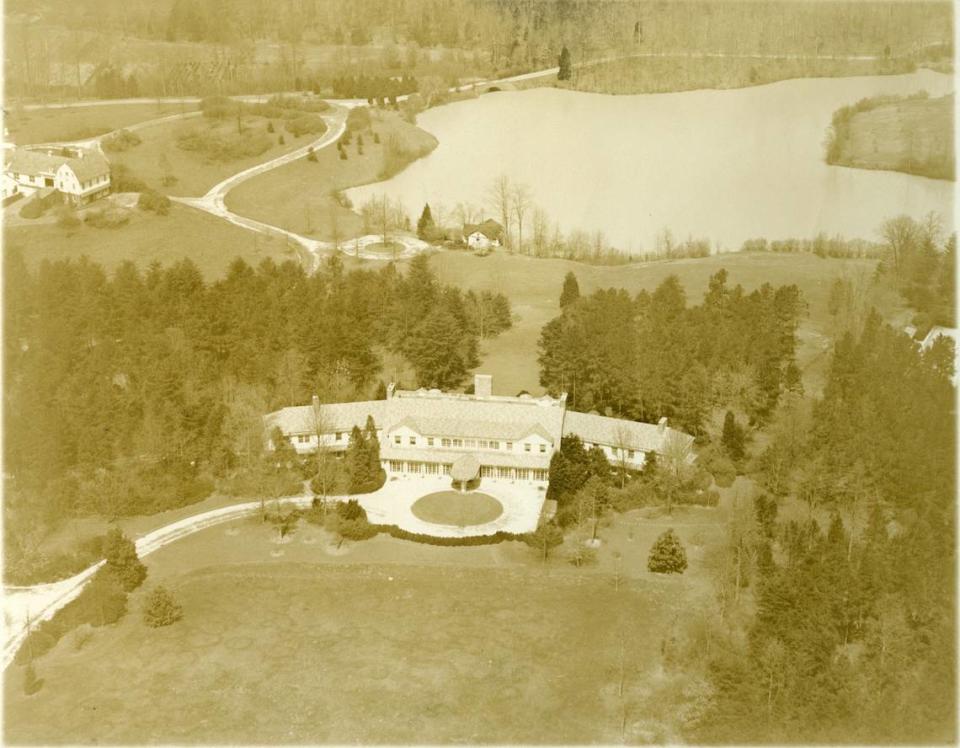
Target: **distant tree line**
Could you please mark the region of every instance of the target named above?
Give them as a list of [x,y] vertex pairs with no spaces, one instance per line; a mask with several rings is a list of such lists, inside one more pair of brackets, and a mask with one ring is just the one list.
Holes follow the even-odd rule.
[[418,81],[412,75],[404,74],[400,76],[366,76],[362,74],[357,76],[344,75],[333,78],[331,86],[335,98],[356,98],[365,99],[372,103],[376,102],[385,103],[396,103],[396,97],[416,92],[418,88]]
[[540,382],[551,394],[567,391],[570,408],[655,422],[666,415],[675,426],[695,435],[702,434],[710,409],[732,404],[754,421],[768,417],[783,392],[800,389],[800,373],[795,361],[796,329],[805,306],[796,285],[774,288],[767,284],[748,294],[739,286],[729,288],[725,269],[712,276],[702,305],[688,306],[686,294],[675,275],[668,278],[652,293],[643,290],[633,297],[623,290],[606,289],[581,297],[565,285],[560,315],[543,327],[539,343]]

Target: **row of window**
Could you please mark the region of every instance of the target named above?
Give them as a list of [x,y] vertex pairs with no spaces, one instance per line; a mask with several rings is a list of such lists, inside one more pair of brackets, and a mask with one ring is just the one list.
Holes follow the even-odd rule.
[[[440,446],[444,448],[459,448],[493,450],[500,450],[501,441],[494,440],[448,438],[440,438]],[[419,442],[418,436],[408,436],[408,446],[417,446]],[[433,448],[436,444],[436,437],[426,437],[426,446]],[[403,446],[403,439],[401,435],[394,435],[394,442],[395,446]],[[506,451],[513,451],[513,442],[508,441],[504,442]],[[547,450],[546,444],[539,444],[539,452],[545,454]],[[532,444],[524,443],[525,452],[532,452]]]
[[[516,480],[523,480],[546,481],[548,477],[548,471],[544,469],[532,469],[482,465],[480,469],[480,477]],[[431,475],[449,475],[451,463],[439,463],[389,460],[389,468],[392,473],[422,474]]]
[[[626,455],[627,459],[634,459],[636,455],[636,450],[632,449],[623,449],[616,447],[606,447],[614,457],[620,457],[622,453]],[[606,448],[602,445],[599,445],[594,443],[586,442],[584,445],[588,450],[599,446],[602,449]]]

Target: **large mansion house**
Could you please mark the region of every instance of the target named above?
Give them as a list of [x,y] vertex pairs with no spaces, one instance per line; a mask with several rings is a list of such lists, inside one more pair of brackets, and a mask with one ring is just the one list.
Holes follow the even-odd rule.
[[475,375],[474,394],[447,393],[436,390],[403,391],[389,385],[386,399],[348,403],[320,404],[316,397],[311,405],[286,407],[264,417],[268,435],[278,429],[299,454],[315,452],[320,442],[335,451],[345,450],[354,425],[363,430],[369,416],[373,419],[380,444],[381,462],[388,475],[449,474],[454,464],[475,465],[480,477],[546,483],[551,457],[564,436],[577,434],[587,447],[600,447],[612,463],[640,470],[649,452],[663,453],[672,444],[688,452],[694,438],[667,426],[665,417],[656,425],[566,410],[566,397],[493,396],[490,375]]

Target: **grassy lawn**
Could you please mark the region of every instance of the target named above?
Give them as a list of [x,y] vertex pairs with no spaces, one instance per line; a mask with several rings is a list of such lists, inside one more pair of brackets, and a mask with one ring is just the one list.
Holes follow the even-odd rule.
[[43,260],[77,259],[85,255],[110,270],[126,259],[133,261],[145,270],[155,260],[165,265],[187,258],[191,258],[207,279],[215,279],[222,276],[231,262],[238,256],[255,266],[268,257],[280,262],[286,259],[297,259],[296,251],[277,238],[259,235],[192,208],[174,204],[166,217],[134,209],[130,223],[117,229],[97,229],[84,225],[69,232],[53,223],[4,227],[4,240],[7,248],[19,247],[28,263],[38,263]]
[[[319,135],[303,135],[298,139],[284,129],[282,120],[273,121],[274,133],[267,133],[268,120],[264,117],[248,115],[242,118],[243,142],[252,142],[259,139],[271,145],[259,155],[216,160],[199,151],[185,150],[178,145],[178,138],[195,131],[214,137],[233,138],[238,136],[236,120],[217,121],[202,117],[158,124],[136,131],[142,142],[126,151],[117,153],[108,153],[111,162],[124,164],[137,176],[156,189],[167,194],[181,196],[201,196],[220,181],[238,172],[296,149],[316,139]],[[162,178],[169,173],[177,178],[176,183],[164,187]],[[286,144],[278,143],[281,135]]]
[[11,141],[19,145],[48,142],[86,139],[141,122],[166,116],[196,110],[198,106],[191,104],[123,104],[27,111],[19,112],[14,108],[5,119],[5,126],[9,129]]
[[425,154],[435,147],[436,141],[431,135],[406,122],[394,112],[373,111],[372,127],[381,141],[378,145],[369,131],[363,133],[363,155],[359,154],[358,142],[355,135],[350,145],[344,147],[348,159],[341,159],[333,146],[318,151],[316,163],[302,159],[246,181],[228,193],[226,203],[231,210],[239,214],[274,224],[294,232],[326,240],[356,236],[366,232],[359,214],[337,204],[331,196],[333,192],[379,180],[381,173],[387,166],[388,143],[393,139],[411,152]]
[[444,491],[426,495],[416,501],[411,507],[412,513],[421,520],[438,524],[464,526],[485,524],[501,516],[503,508],[499,501],[493,497],[480,492],[462,493],[458,491]]
[[838,164],[860,168],[892,170],[942,179],[954,179],[954,95],[931,99],[913,98],[885,105],[855,114],[848,125],[847,137],[843,139]]
[[[632,512],[603,528],[599,564],[576,569],[557,555],[544,565],[519,542],[472,548],[436,548],[382,537],[337,548],[331,537],[315,526],[302,525],[287,543],[276,544],[273,529],[250,519],[200,532],[150,556],[148,584],[130,597],[131,611],[118,625],[98,630],[81,650],[69,635],[35,664],[44,688],[31,698],[21,693],[22,668],[12,667],[5,681],[5,740],[16,743],[341,743],[530,742],[563,743],[667,740],[676,735],[676,709],[683,683],[662,673],[660,648],[678,613],[702,606],[706,590],[700,548],[717,530],[715,510],[688,510],[669,519],[689,549],[691,568],[681,577],[652,575],[645,570],[645,558],[664,521]],[[146,590],[160,581],[171,589],[184,607],[184,620],[166,629],[148,629],[138,613]],[[618,584],[610,572],[615,561],[624,575]]]
[[687,292],[688,304],[701,303],[710,276],[723,267],[729,272],[728,285],[741,284],[748,292],[767,282],[773,285],[797,284],[809,306],[809,315],[800,324],[798,357],[808,389],[817,387],[828,344],[827,333],[830,319],[827,310],[828,289],[835,278],[872,270],[875,261],[824,259],[808,254],[734,253],[705,258],[620,266],[593,266],[557,259],[538,259],[496,252],[486,257],[451,250],[436,252],[430,262],[441,280],[467,289],[501,291],[510,299],[515,317],[513,328],[497,337],[482,344],[482,363],[478,370],[492,375],[495,394],[514,395],[524,389],[534,394],[541,394],[536,353],[541,327],[559,313],[559,296],[564,276],[569,271],[576,273],[582,294],[587,294],[599,288],[620,287],[635,293],[642,289],[652,291],[669,275],[677,275]]

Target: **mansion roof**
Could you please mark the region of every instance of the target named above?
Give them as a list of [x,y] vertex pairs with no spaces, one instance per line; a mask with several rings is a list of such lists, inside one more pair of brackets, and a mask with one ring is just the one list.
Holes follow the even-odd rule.
[[109,174],[109,163],[106,158],[94,150],[82,150],[80,156],[74,157],[16,147],[5,159],[5,171],[34,177],[42,175],[53,175],[64,163],[70,168],[81,182]]
[[[566,410],[566,396],[534,398],[528,395],[509,397],[481,394],[444,393],[438,390],[394,391],[391,384],[386,401],[382,400],[287,407],[267,415],[264,422],[268,430],[278,427],[287,436],[316,434],[318,416],[321,433],[348,432],[356,425],[362,429],[370,416],[384,437],[404,427],[421,436],[519,442],[534,434],[554,447],[559,447],[562,436],[577,434],[584,442],[649,452],[663,452],[672,441],[689,448],[693,441],[692,436],[666,426],[665,419],[658,425]],[[438,440],[430,448],[418,448],[382,438],[380,455],[385,459],[431,461],[446,450]],[[538,468],[545,466],[550,453],[515,453],[484,452],[484,461],[497,465]],[[463,451],[456,448],[450,450],[450,461]]]

